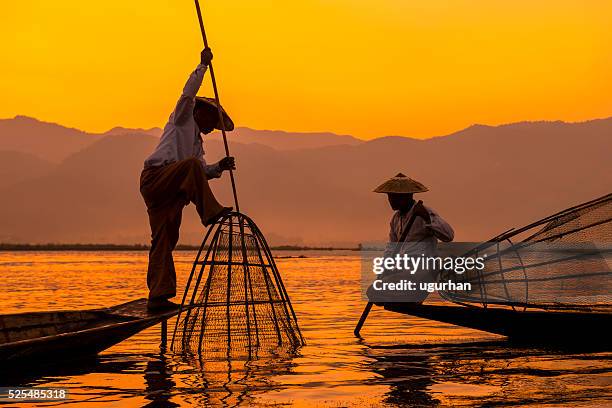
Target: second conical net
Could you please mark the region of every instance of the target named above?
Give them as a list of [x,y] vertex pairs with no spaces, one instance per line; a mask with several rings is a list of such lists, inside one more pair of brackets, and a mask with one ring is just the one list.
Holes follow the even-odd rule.
[[244,214],[233,212],[209,229],[193,266],[177,321],[172,341],[173,351],[196,354],[206,357],[254,357],[263,350],[292,349],[304,344],[292,306],[269,248],[262,233],[251,219]]

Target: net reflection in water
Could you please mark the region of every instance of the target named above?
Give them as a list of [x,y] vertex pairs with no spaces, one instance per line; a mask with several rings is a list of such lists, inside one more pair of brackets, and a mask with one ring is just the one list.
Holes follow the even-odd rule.
[[184,377],[184,382],[190,389],[196,391],[186,400],[194,406],[251,406],[258,396],[270,391],[281,388],[281,384],[273,380],[274,376],[285,375],[289,374],[294,364],[291,358],[272,354],[258,359],[248,360],[232,360],[228,359],[210,360],[203,360],[196,356],[188,356],[181,354],[176,357],[183,368],[187,365],[190,370],[188,375]]

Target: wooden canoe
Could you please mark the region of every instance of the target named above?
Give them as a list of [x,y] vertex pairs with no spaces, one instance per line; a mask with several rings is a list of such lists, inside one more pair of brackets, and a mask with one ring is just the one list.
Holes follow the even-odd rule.
[[608,328],[612,326],[612,313],[594,313],[571,311],[553,311],[535,310],[517,311],[501,308],[479,308],[475,307],[404,303],[394,303],[383,306],[386,310],[488,332],[505,336],[514,341],[524,343],[590,345],[603,345],[612,348],[612,343],[607,332]]
[[77,311],[61,311],[33,312],[4,315],[0,316],[0,362],[9,364],[53,360],[61,361],[96,354],[147,328],[166,320],[178,313],[178,308],[159,312],[149,313],[146,308],[146,299],[142,298],[137,300],[106,308]]

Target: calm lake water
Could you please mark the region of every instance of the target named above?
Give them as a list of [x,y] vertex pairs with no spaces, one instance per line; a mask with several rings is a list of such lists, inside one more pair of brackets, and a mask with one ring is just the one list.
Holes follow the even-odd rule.
[[[360,260],[356,252],[307,252],[300,253],[307,258],[282,258],[277,261],[307,344],[293,356],[280,360],[263,359],[249,362],[205,362],[201,367],[159,350],[159,326],[147,330],[104,352],[94,361],[75,366],[61,366],[43,375],[14,379],[10,385],[56,387],[68,387],[72,406],[110,407],[235,406],[317,406],[350,407],[443,406],[612,406],[612,352],[571,352],[540,348],[512,348],[499,337],[458,327],[401,315],[374,308],[362,332],[363,340],[353,337],[352,331],[365,303],[360,299]],[[0,283],[3,289],[0,314],[55,309],[77,309],[109,306],[146,296],[146,252],[0,252]],[[178,251],[175,257],[180,286],[184,284],[196,253]],[[282,251],[275,254],[281,257],[300,254]]]

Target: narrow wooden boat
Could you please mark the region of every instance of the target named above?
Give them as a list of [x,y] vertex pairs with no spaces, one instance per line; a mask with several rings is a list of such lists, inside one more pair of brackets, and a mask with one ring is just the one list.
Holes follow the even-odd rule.
[[394,303],[383,306],[386,310],[456,325],[506,336],[513,341],[525,343],[562,344],[592,344],[612,346],[607,330],[612,324],[612,313],[594,313],[574,311],[557,311],[535,310],[515,311],[511,309],[490,307],[482,308],[464,306],[400,303]]
[[61,361],[96,354],[147,328],[166,320],[178,313],[178,308],[150,314],[146,308],[146,299],[142,298],[137,300],[106,308],[77,311],[63,311],[33,312],[4,315],[0,316],[0,363],[22,363],[30,361],[53,360]]

